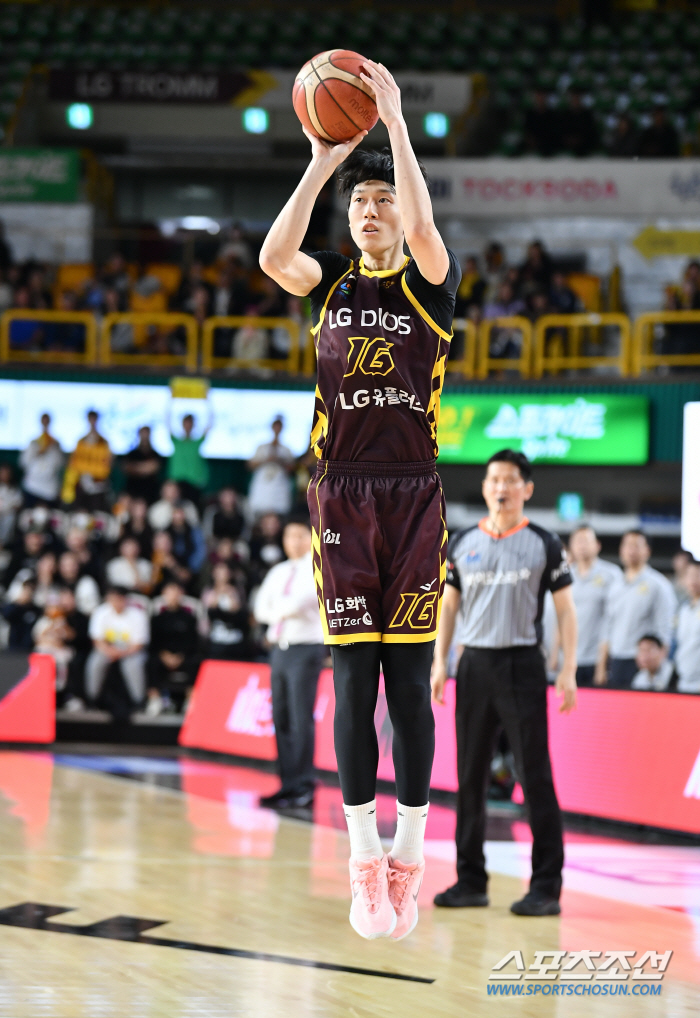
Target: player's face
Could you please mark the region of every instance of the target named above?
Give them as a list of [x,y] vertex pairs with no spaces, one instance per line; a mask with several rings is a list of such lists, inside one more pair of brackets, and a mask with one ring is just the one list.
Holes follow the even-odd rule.
[[655,673],[663,662],[665,655],[663,648],[660,648],[654,641],[648,640],[641,640],[638,646],[636,658],[637,665],[641,669],[647,669]]
[[638,568],[647,563],[650,556],[650,549],[646,540],[642,535],[634,534],[628,534],[623,537],[620,547],[620,560],[625,568]]
[[403,239],[403,229],[396,194],[390,185],[381,181],[367,181],[358,185],[354,190],[351,197],[348,214],[352,238],[361,251],[374,255],[388,250]]
[[570,553],[574,562],[583,561],[590,561],[598,555],[600,550],[600,545],[593,531],[587,528],[577,531],[571,538],[569,544]]
[[285,553],[289,559],[294,559],[301,558],[311,550],[311,535],[309,530],[306,526],[295,524],[287,524],[283,534],[283,546]]
[[489,464],[486,476],[482,484],[482,493],[490,512],[513,514],[522,512],[525,502],[531,498],[534,488],[533,482],[524,480],[516,465],[506,462],[497,462]]
[[691,564],[687,568],[684,578],[684,584],[691,598],[694,600],[700,596],[700,565]]

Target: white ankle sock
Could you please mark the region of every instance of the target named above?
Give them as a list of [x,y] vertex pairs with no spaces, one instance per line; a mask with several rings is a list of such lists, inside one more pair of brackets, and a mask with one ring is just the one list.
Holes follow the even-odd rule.
[[397,827],[394,841],[390,854],[391,858],[407,864],[420,863],[423,859],[423,844],[428,812],[429,804],[419,807],[410,807],[402,805],[397,799]]
[[373,857],[382,858],[383,850],[377,829],[376,808],[376,799],[365,804],[352,806],[342,804],[347,823],[351,846],[351,858],[367,861]]

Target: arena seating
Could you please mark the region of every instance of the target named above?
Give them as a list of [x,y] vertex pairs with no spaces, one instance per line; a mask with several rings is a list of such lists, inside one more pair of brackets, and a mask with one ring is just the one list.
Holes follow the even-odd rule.
[[0,20],[0,127],[10,122],[29,72],[40,65],[55,68],[225,71],[237,67],[300,67],[312,51],[338,46],[353,47],[397,70],[481,72],[486,78],[500,129],[494,134],[492,151],[513,155],[523,150],[525,121],[535,89],[545,91],[550,109],[566,108],[566,93],[575,88],[594,114],[599,132],[594,150],[605,150],[620,114],[629,114],[634,130],[647,127],[654,104],[666,103],[684,150],[692,149],[697,136],[700,77],[696,54],[700,33],[700,16],[679,11],[625,13],[616,24],[587,26],[579,19],[565,21],[521,19],[511,13],[488,19],[476,13],[457,15],[405,11],[380,27],[376,11],[361,8],[349,20],[330,10],[322,19],[300,9],[278,18],[269,10],[223,12],[201,6],[177,7],[94,8],[45,4],[3,4]]

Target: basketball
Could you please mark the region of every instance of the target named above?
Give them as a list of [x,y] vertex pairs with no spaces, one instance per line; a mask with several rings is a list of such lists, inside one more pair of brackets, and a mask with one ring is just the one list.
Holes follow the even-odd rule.
[[293,105],[299,119],[308,132],[326,141],[335,143],[349,140],[361,130],[369,130],[376,124],[378,117],[377,107],[368,87],[360,77],[365,58],[355,51],[335,49],[318,54],[305,63],[296,77],[293,89]]

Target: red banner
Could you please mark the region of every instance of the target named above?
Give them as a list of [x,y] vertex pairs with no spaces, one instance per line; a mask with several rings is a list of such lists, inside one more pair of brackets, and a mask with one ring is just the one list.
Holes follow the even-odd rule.
[[16,676],[3,674],[4,695],[0,699],[0,742],[52,743],[55,739],[55,663],[52,656],[41,654],[32,654],[27,657],[15,655],[7,659],[5,671],[10,672],[14,667]]
[[[671,694],[588,689],[579,690],[579,708],[570,715],[560,715],[554,689],[549,690],[550,745],[557,794],[563,810],[700,834],[700,697]],[[182,745],[268,760],[276,758],[268,665],[209,661],[203,664],[180,738]],[[431,784],[435,789],[456,790],[455,683],[447,683],[444,707],[435,706],[436,748]],[[322,671],[316,703],[316,766],[323,770],[337,770],[333,741],[334,696],[331,670]],[[382,681],[375,714],[380,754],[378,777],[393,781],[391,750],[392,733]]]

